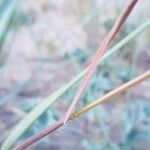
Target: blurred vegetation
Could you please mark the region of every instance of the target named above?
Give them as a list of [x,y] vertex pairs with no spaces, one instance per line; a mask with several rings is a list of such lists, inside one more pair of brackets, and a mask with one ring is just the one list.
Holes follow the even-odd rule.
[[[29,76],[22,76],[23,80],[20,81],[5,89],[5,85],[1,85],[0,90],[0,107],[7,110],[9,103],[23,114],[21,119],[31,111],[40,103],[42,102],[45,95],[34,89],[37,84],[34,80],[38,80],[37,75],[42,76],[42,80],[37,82],[43,82],[47,75],[43,70],[45,69],[48,73],[48,77],[60,70],[63,73],[67,72],[68,77],[67,80],[72,76],[71,70],[75,69],[75,73],[80,73],[89,61],[94,50],[97,46],[97,44],[100,40],[100,37],[110,29],[116,17],[106,20],[94,19],[96,18],[100,18],[101,14],[98,13],[102,11],[103,6],[99,9],[95,1],[87,0],[89,1],[83,1],[83,7],[80,3],[80,1],[75,2],[74,11],[80,21],[79,28],[81,27],[86,35],[86,42],[87,47],[77,45],[64,52],[63,50],[59,51],[58,49],[62,47],[66,43],[57,44],[57,40],[61,40],[57,34],[58,39],[52,39],[49,41],[44,43],[40,38],[46,38],[42,36],[40,37],[36,36],[37,31],[33,31],[34,23],[41,14],[48,9],[52,9],[52,3],[50,8],[46,8],[50,5],[41,4],[42,8],[38,8],[36,11],[28,9],[27,11],[19,9],[18,15],[16,11],[21,3],[17,0],[0,0],[0,64],[7,63],[1,66],[0,76],[3,72],[3,66],[6,68],[10,65],[6,58],[10,55],[10,51],[4,51],[3,47],[4,47],[10,30],[12,26],[19,28],[22,26],[27,28],[36,49],[40,49],[38,55],[37,60],[30,61],[28,65],[28,59],[25,61],[26,65],[22,67],[30,66],[34,66],[30,69],[32,70]],[[118,103],[121,115],[115,117],[122,120],[118,124],[122,127],[120,130],[121,138],[114,140],[111,137],[111,126],[107,124],[106,117],[109,118],[108,109],[112,109],[113,105],[105,108],[105,105],[86,114],[85,118],[94,132],[96,123],[99,129],[98,134],[102,135],[101,139],[90,139],[86,138],[81,141],[78,141],[83,149],[90,150],[94,149],[97,150],[109,149],[108,150],[132,149],[136,150],[140,141],[149,141],[150,135],[149,127],[150,125],[149,119],[150,113],[150,103],[141,99],[134,100],[131,93],[123,94],[121,100],[127,99],[127,101]],[[136,67],[141,49],[137,47],[138,40],[134,40],[133,42],[123,47],[121,51],[104,61],[97,69],[94,75],[90,81],[84,94],[83,94],[79,105],[83,105],[101,96],[115,88],[119,85],[128,81],[135,76],[136,72],[138,72],[138,67]],[[71,89],[63,96],[64,101],[59,103],[52,109],[50,109],[42,114],[20,139],[21,140],[26,138],[57,120],[62,112],[58,111],[57,107],[62,109],[70,103],[75,92],[76,86]],[[134,30],[137,25],[135,22],[128,21],[121,31],[116,40],[116,41],[123,38]],[[49,88],[49,84],[54,85],[56,81],[58,82],[61,80],[56,78],[53,82],[50,79],[44,90],[43,86],[40,90],[43,91],[48,90],[48,93],[54,91]],[[66,77],[57,77],[66,82]],[[8,137],[8,133],[3,138],[3,142],[4,138]],[[100,32],[99,26],[103,27]],[[24,45],[21,41],[19,45]],[[0,113],[1,116],[6,114]],[[49,27],[53,27],[51,23]],[[113,42],[114,46],[117,42]],[[54,67],[50,65],[54,63]],[[14,123],[16,124],[20,118]],[[39,14],[36,17],[35,13]],[[8,127],[3,129],[8,130]],[[60,52],[62,55],[58,56]],[[16,57],[15,60],[20,59]],[[18,76],[19,72],[15,74]],[[53,34],[48,32],[47,34]],[[65,45],[63,49],[66,49]],[[59,7],[59,5],[54,7]],[[32,46],[30,50],[32,51]],[[12,84],[7,84],[8,86]],[[123,107],[121,106],[123,102]],[[5,78],[1,78],[1,80]],[[58,97],[58,95],[54,94]]]
[[[8,31],[13,21],[13,19],[15,15],[16,9],[19,2],[18,0],[1,0],[0,3],[0,52],[1,54],[2,52],[2,49],[1,51],[3,43],[6,38]],[[1,58],[2,60],[2,57],[0,54],[1,57],[0,60],[2,62]]]

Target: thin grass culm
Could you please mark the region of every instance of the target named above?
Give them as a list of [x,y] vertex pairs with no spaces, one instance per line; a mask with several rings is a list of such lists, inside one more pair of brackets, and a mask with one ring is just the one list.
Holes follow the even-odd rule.
[[[149,109],[150,105],[148,88],[150,79],[149,56],[149,43],[150,19],[148,13],[148,2],[136,0],[115,1],[74,1],[45,1],[37,1],[36,5],[30,1],[8,0],[0,0],[0,86],[0,131],[1,135],[0,142],[0,150],[13,150],[48,149],[70,149],[101,150],[110,149],[114,150],[127,149],[147,149],[147,141],[150,136],[149,128],[150,124],[149,119]],[[136,37],[142,33],[141,37]]]
[[[88,104],[82,107],[73,113],[71,113],[71,114],[68,121],[74,120],[75,119],[79,117],[83,114],[89,111],[99,105],[103,103],[120,94],[126,91],[130,88],[147,79],[150,78],[150,70],[146,72],[127,82],[115,89],[110,92],[109,92],[100,98],[96,100],[95,100]],[[63,122],[63,120],[60,120],[52,125],[40,131],[36,134],[32,136],[14,148],[13,150],[22,150],[26,148],[32,144],[36,142],[45,136],[61,127],[64,125]]]
[[[30,112],[17,124],[6,139],[2,145],[1,149],[4,150],[10,150],[12,146],[13,146],[23,133],[25,133],[32,124],[48,109],[50,109],[50,108],[54,102],[69,90],[74,85],[83,78],[84,74],[85,74],[86,70],[83,71],[78,74],[78,75],[65,85],[53,93],[44,100]],[[135,37],[150,28],[150,20],[149,20],[147,21],[141,25],[127,36],[119,42],[116,45],[103,55],[101,62],[102,62],[107,59],[114,54],[122,50],[121,48],[128,43],[132,41]]]
[[92,75],[93,74],[96,67],[104,52],[110,43],[118,32],[125,21],[128,17],[132,10],[136,4],[138,0],[131,0],[129,3],[122,12],[119,17],[110,31],[106,36],[101,43],[92,60],[90,64],[87,69],[82,81],[81,82],[80,86],[75,94],[75,95],[65,115],[64,119],[64,123],[65,125],[68,120],[68,119],[76,104],[80,97],[80,96],[88,83],[89,80]]

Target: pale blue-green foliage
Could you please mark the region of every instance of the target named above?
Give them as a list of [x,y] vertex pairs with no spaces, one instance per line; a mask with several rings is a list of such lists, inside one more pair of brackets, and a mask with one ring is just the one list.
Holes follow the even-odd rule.
[[[104,119],[106,116],[105,117],[105,112],[106,110],[101,107],[97,109],[96,107],[93,111],[89,111],[91,112],[86,114],[89,119],[95,115],[97,119],[98,123],[100,127],[100,132],[103,136],[103,140],[100,139],[100,142],[90,141],[84,140],[82,144],[83,144],[83,147],[87,150],[104,150],[106,149],[111,150],[130,149],[132,150],[135,144],[141,139],[147,139],[150,137],[149,126],[150,128],[150,123],[149,119],[150,115],[150,103],[147,103],[142,101],[140,102],[128,103],[126,108],[122,113],[122,119],[123,117],[122,123],[124,128],[123,128],[121,132],[123,136],[122,137],[119,141],[115,142],[112,141],[109,134],[109,128],[106,124]],[[82,100],[86,102],[85,103],[89,102],[95,98],[99,97],[105,93],[113,89],[117,86],[115,82],[112,81],[115,79],[119,80],[123,82],[127,82],[131,77],[131,72],[132,67],[130,66],[122,65],[118,65],[116,66],[111,60],[107,59],[108,60],[101,64],[100,68],[98,68],[95,74],[90,81],[86,91],[84,95],[82,96]]]
[[[125,82],[129,80],[129,74],[130,68],[127,66],[119,65],[117,66],[113,63],[112,58],[110,58],[101,63],[100,67],[97,67],[97,69],[94,75],[93,76],[90,80],[87,86],[85,91],[81,96],[81,98],[80,105],[86,104],[87,103],[94,99],[95,99],[103,95],[109,91],[110,91],[116,87],[116,85],[115,81],[113,81],[114,78],[118,80],[122,80],[122,82]],[[76,89],[76,87],[74,87],[74,89],[67,92],[65,96],[66,104],[71,101],[73,96]],[[77,55],[75,56],[76,57],[77,57]]]
[[[2,149],[10,149],[18,139],[33,123],[34,122],[48,109],[49,109],[52,104],[69,89],[77,82],[82,78],[85,72],[86,71],[83,71],[75,78],[70,82],[60,89],[51,95],[45,100],[32,110],[14,129],[8,138],[7,138],[2,147]],[[144,28],[148,26],[149,25],[149,21],[140,27],[136,30],[130,35],[113,48],[104,55],[102,59],[103,60],[109,56],[116,51],[130,40],[135,36],[144,30]],[[101,90],[98,91],[99,97],[101,91],[105,93],[106,92],[110,90],[110,85],[112,84],[109,76],[107,74],[104,66],[104,71],[100,70],[102,74],[99,74],[99,70],[96,75],[100,76],[99,78],[95,80],[95,84],[97,84],[97,80],[104,80],[100,78],[105,78],[106,81],[104,82],[107,83],[104,89],[102,87],[103,87],[102,84],[97,85],[101,87],[98,87],[99,88],[103,90],[99,91]],[[95,95],[96,91],[95,93],[93,93],[90,95]],[[93,100],[91,99],[87,99],[87,101]],[[111,84],[107,84],[110,82]],[[111,71],[113,72],[112,69]],[[91,89],[90,91],[92,92]],[[86,101],[86,98],[85,99]]]
[[14,16],[17,6],[19,2],[19,0],[1,0],[0,3],[0,47],[1,49],[4,40],[6,36],[6,34],[8,31],[8,29],[11,23],[12,19]]
[[114,70],[117,72],[117,76],[123,80],[125,82],[129,81],[130,79],[130,70],[131,72],[130,67],[127,66],[125,69],[123,67],[119,67],[119,66]]
[[102,148],[102,144],[88,141],[87,140],[83,140],[82,144],[85,149],[88,150],[102,150],[103,146]]
[[[123,136],[122,137],[119,141],[115,142],[112,141],[109,134],[109,128],[106,124],[104,120],[105,116],[105,112],[106,110],[101,107],[97,109],[98,108],[96,108],[85,115],[89,119],[91,119],[95,114],[97,119],[100,129],[100,135],[101,133],[103,137],[102,140],[100,138],[100,142],[90,141],[84,140],[82,144],[83,144],[83,147],[87,150],[104,150],[106,149],[111,150],[130,149],[132,150],[133,146],[139,140],[143,138],[148,139],[150,134],[148,126],[149,128],[150,126],[148,116],[148,114],[150,118],[150,114],[149,103],[145,103],[141,101],[142,102],[134,102],[127,104],[127,106],[122,115],[123,120],[122,121],[123,127],[124,127],[121,132]],[[132,77],[130,76],[132,67],[130,66],[118,64],[117,67],[110,58],[103,62],[100,67],[99,66],[95,74],[91,79],[87,87],[85,92],[82,96],[81,98],[80,105],[83,105],[89,102],[94,99],[99,97],[107,92],[112,90],[113,89],[117,86],[114,80],[114,83],[113,80],[114,78],[123,82],[127,82]],[[66,95],[65,99],[66,99],[70,101],[74,94],[74,90],[68,92]]]
[[[102,108],[101,111],[101,116],[99,112],[98,116],[102,118],[98,121],[102,122],[100,124],[100,129],[101,129],[104,136],[103,135],[103,140],[100,139],[99,142],[90,141],[84,140],[82,143],[83,147],[87,150],[106,150],[104,149],[113,150],[119,149],[120,150],[124,149],[123,150],[129,149],[127,150],[132,150],[137,148],[136,143],[137,145],[140,141],[141,140],[150,140],[150,103],[141,100],[139,101],[129,102],[122,113],[122,127],[123,127],[121,132],[122,138],[117,140],[115,144],[108,136],[108,131],[110,130],[106,128],[108,128],[102,119],[103,119],[104,115],[103,117],[104,110]],[[143,144],[143,149],[146,148]],[[105,127],[105,129],[104,130],[101,128]]]
[[131,102],[128,104],[124,112],[123,117],[123,135],[121,144],[123,148],[134,149],[134,148],[136,145],[135,144],[141,140],[150,140],[150,102],[140,101],[132,103]]
[[[35,123],[35,124],[30,127],[28,131],[24,134],[23,135],[21,139],[25,139],[35,133],[42,129],[50,124],[52,124],[58,119],[57,116],[56,112],[52,109],[49,110],[40,116],[38,120]],[[31,111],[42,99],[43,98],[31,98],[27,99],[23,99],[22,101],[18,102],[16,107],[25,113],[25,114]]]

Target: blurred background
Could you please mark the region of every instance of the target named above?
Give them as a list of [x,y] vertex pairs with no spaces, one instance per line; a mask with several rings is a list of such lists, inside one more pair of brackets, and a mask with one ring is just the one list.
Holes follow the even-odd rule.
[[[72,1],[68,0],[21,0],[0,0],[0,136],[0,146],[9,134],[12,128],[31,110],[48,96],[71,80],[87,66],[101,41],[112,27],[116,19],[129,0],[76,0]],[[150,146],[150,83],[148,80],[141,83],[123,94],[83,115],[83,116],[31,146],[28,150],[38,150],[42,149],[47,150],[64,150],[68,149],[73,150],[140,150],[148,150]],[[115,88],[121,84],[150,69],[150,30],[146,30],[125,46],[118,52],[98,67],[81,97],[78,107],[96,99]],[[64,114],[73,97],[77,87],[77,85],[70,90],[61,98],[45,113],[36,122],[23,136],[21,140],[28,137],[54,122]],[[150,1],[146,0],[140,0],[137,4],[115,39],[110,46],[110,48],[150,18]]]

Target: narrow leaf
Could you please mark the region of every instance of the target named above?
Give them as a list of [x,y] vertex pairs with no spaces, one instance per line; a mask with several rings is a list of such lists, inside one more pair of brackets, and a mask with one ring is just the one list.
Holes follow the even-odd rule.
[[[10,150],[11,148],[20,137],[24,133],[25,133],[28,128],[42,115],[46,110],[50,108],[51,105],[74,85],[81,79],[82,79],[86,71],[85,69],[84,71],[80,73],[72,80],[64,86],[49,96],[42,102],[37,106],[16,125],[10,134],[4,142],[1,148],[3,150]],[[143,24],[144,25],[139,26],[136,30],[131,33],[121,41],[112,48],[106,53],[103,56],[101,60],[101,62],[108,58],[112,55],[122,49],[119,48],[121,48],[126,44],[132,40],[139,34],[150,27],[150,20],[149,20]]]
[[0,51],[4,40],[6,36],[6,34],[8,30],[10,23],[15,13],[18,2],[18,0],[4,0],[0,2]]
[[[150,71],[148,71],[131,80],[126,83],[125,83],[117,88],[106,94],[104,96],[97,100],[95,100],[86,105],[82,107],[78,110],[70,115],[69,120],[73,120],[78,117],[82,115],[84,113],[94,108],[104,102],[105,102],[111,98],[116,96],[124,92],[130,88],[143,81],[149,78],[150,76]],[[50,133],[56,130],[64,125],[63,122],[63,120],[60,120],[55,123],[44,129],[43,129],[37,133],[27,139],[13,149],[14,150],[22,150],[26,148],[32,144],[36,142]]]
[[79,99],[81,94],[85,88],[96,67],[104,52],[108,46],[109,44],[115,36],[131,12],[137,1],[138,0],[131,0],[128,6],[126,6],[126,7],[123,11],[114,25],[111,30],[104,39],[101,43],[93,58],[91,63],[88,67],[79,88],[78,89],[65,115],[64,121],[64,125],[68,120],[68,119],[76,104]]

